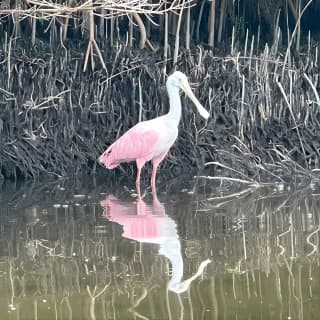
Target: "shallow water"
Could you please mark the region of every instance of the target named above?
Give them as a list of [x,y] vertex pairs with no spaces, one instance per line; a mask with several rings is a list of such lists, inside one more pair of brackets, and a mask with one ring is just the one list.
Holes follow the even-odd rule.
[[190,179],[161,184],[156,198],[147,188],[142,200],[138,201],[134,191],[127,183],[109,181],[99,184],[89,181],[64,181],[21,186],[8,185],[2,188],[0,195],[0,309],[1,319],[309,319],[318,319],[320,311],[319,232],[320,196],[316,191],[308,188],[290,191],[282,185],[263,189],[241,188],[233,184],[198,181]]

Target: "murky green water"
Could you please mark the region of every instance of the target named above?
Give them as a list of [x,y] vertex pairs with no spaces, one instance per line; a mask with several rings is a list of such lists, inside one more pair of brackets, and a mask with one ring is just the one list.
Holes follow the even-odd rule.
[[309,319],[318,319],[320,311],[319,233],[320,195],[313,190],[288,191],[283,187],[264,189],[235,189],[227,184],[213,186],[206,182],[196,183],[190,180],[187,184],[175,183],[160,186],[157,199],[147,191],[142,201],[138,201],[133,192],[123,184],[118,185],[107,181],[98,186],[86,181],[81,183],[68,181],[24,187],[5,186],[0,194],[0,319],[7,319]]

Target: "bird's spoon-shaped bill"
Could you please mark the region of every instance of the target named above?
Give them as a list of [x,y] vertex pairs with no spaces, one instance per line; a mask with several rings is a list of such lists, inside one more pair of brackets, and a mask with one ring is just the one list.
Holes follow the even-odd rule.
[[199,113],[204,119],[208,119],[210,114],[209,113],[201,104],[195,96],[187,80],[180,80],[179,84],[181,89],[185,92],[195,105]]

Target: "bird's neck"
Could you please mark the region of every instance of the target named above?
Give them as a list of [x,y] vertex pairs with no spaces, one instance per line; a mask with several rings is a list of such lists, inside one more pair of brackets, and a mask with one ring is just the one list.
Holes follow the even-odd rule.
[[169,111],[167,115],[170,119],[171,120],[178,126],[181,116],[181,101],[179,93],[179,88],[174,87],[170,87],[169,89],[168,87],[169,103],[170,107]]

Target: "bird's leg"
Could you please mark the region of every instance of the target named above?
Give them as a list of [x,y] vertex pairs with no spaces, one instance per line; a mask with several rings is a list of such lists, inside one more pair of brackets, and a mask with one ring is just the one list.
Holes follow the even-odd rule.
[[165,208],[164,208],[163,204],[161,204],[157,196],[156,189],[154,193],[153,191],[153,214],[155,214],[161,216],[166,216]]
[[151,183],[152,191],[155,195],[157,193],[156,188],[156,179],[157,169],[160,163],[163,159],[165,155],[153,159],[153,168],[151,178]]
[[136,188],[139,200],[140,199],[141,199],[140,184],[140,179],[141,169],[138,168],[137,176],[136,181]]
[[152,171],[151,182],[152,191],[155,195],[156,193],[156,180],[157,168],[159,164],[157,163],[158,164],[153,163],[153,169]]
[[141,170],[145,163],[145,161],[137,159],[136,161],[137,167],[137,171],[136,184],[136,188],[138,195],[139,199],[141,199],[140,184],[140,180]]

